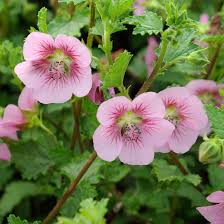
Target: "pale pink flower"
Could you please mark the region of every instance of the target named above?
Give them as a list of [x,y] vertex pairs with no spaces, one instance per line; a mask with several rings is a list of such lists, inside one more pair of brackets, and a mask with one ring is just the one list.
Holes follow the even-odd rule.
[[214,205],[206,206],[197,208],[198,212],[207,220],[212,224],[223,224],[224,222],[224,192],[222,191],[218,191],[211,194],[207,197],[207,200],[212,203],[217,203]]
[[145,6],[144,8],[143,3],[146,1],[144,0],[135,0],[134,7],[133,5],[134,11],[134,15],[136,15],[136,16],[144,14],[145,10]]
[[[100,89],[102,85],[102,81],[101,81],[98,73],[92,75],[92,87],[88,95],[88,97],[93,103],[98,104],[102,103],[104,100],[104,98],[103,91]],[[114,88],[109,88],[108,90],[111,96],[113,97],[115,96],[115,92]]]
[[11,154],[9,150],[7,145],[5,144],[0,144],[0,160],[9,161],[10,161],[11,157]]
[[25,86],[21,93],[18,100],[18,105],[21,110],[26,111],[34,111],[37,104],[37,100],[34,99],[33,94],[33,90],[26,87]]
[[19,64],[15,67],[15,72],[23,83],[29,88],[33,89],[33,94],[35,99],[42,103],[48,104],[49,103],[62,103],[70,99],[73,94],[76,96],[81,97],[87,95],[91,88],[92,84],[91,69],[90,65],[91,61],[91,56],[87,47],[76,38],[60,34],[54,39],[48,34],[37,32],[31,32],[26,39],[23,48],[23,54],[26,61]]
[[186,86],[187,89],[193,94],[199,97],[204,104],[210,104],[217,105],[219,102],[218,96],[219,96],[218,88],[217,83],[211,80],[206,80],[200,79],[198,80],[193,80],[189,82]]
[[98,107],[97,118],[101,125],[96,130],[93,136],[94,148],[101,159],[108,161],[113,161],[118,157],[124,163],[132,165],[146,165],[153,161],[154,155],[154,148],[161,144],[165,143],[170,136],[174,128],[172,124],[164,119],[165,112],[165,108],[162,101],[158,96],[158,94],[151,92],[140,94],[132,101],[123,96],[115,97],[104,102]]
[[153,69],[153,65],[154,61],[158,58],[157,57],[154,50],[158,47],[158,44],[155,37],[150,37],[148,40],[148,45],[145,56],[145,62],[147,66],[148,76],[152,73]]
[[208,14],[205,13],[201,15],[199,20],[201,24],[208,24],[209,20],[209,18]]
[[0,138],[8,138],[12,139],[17,140],[17,131],[20,130],[21,127],[26,124],[26,120],[23,115],[21,111],[17,106],[13,105],[8,105],[5,109],[4,113],[3,118],[0,118]]
[[192,146],[196,141],[201,130],[207,125],[208,121],[203,105],[199,99],[195,96],[190,93],[186,88],[182,87],[172,87],[164,90],[159,93],[159,95],[163,101],[165,105],[166,109],[166,113],[165,118],[173,124],[175,128],[171,136],[168,140],[163,146],[156,149],[156,151],[161,152],[166,152],[173,151],[176,153],[184,153],[190,150]]

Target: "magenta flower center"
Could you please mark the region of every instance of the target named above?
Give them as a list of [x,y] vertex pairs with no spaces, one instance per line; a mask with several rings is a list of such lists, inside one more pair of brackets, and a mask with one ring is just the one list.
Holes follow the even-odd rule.
[[172,106],[168,106],[166,109],[165,119],[172,123],[175,127],[176,126],[178,125],[180,121],[180,117],[178,112],[175,106],[171,105]]
[[138,115],[131,111],[127,111],[129,112],[125,112],[117,121],[118,126],[121,128],[121,134],[125,141],[133,141],[138,142],[141,134],[142,133],[140,125],[142,120],[142,118]]
[[54,54],[50,55],[47,59],[49,63],[49,68],[48,66],[49,73],[52,79],[57,80],[58,80],[64,77],[70,73],[71,58],[63,53],[61,50],[57,49]]

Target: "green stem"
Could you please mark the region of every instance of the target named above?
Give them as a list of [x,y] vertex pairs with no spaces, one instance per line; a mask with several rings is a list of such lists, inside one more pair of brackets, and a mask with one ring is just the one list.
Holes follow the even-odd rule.
[[111,52],[111,46],[110,35],[111,33],[109,27],[108,22],[107,20],[104,24],[104,28],[103,43],[103,48],[105,52],[108,62],[109,65],[112,65],[113,62]]
[[168,42],[166,38],[164,38],[162,42],[161,52],[156,64],[151,74],[147,80],[145,81],[140,89],[137,94],[137,96],[145,92],[147,92],[151,85],[154,80],[159,72],[161,68],[166,51],[167,50]]
[[93,40],[93,34],[91,32],[91,28],[94,26],[95,22],[95,5],[93,0],[89,0],[90,11],[89,26],[89,30],[87,40],[87,46],[90,50],[92,48]]
[[56,135],[55,137],[54,133],[41,122],[40,121],[39,127],[43,130],[54,138],[55,142],[57,142]]

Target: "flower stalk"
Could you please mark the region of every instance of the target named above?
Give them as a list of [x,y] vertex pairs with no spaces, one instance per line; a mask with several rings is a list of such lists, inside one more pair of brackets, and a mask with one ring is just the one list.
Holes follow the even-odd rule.
[[51,222],[56,216],[58,213],[60,209],[64,204],[67,200],[72,194],[76,188],[78,184],[84,175],[88,170],[97,157],[97,155],[94,151],[89,158],[80,171],[78,175],[74,181],[72,182],[71,183],[63,195],[58,201],[53,209],[49,212],[48,216],[44,219],[43,224],[47,224]]

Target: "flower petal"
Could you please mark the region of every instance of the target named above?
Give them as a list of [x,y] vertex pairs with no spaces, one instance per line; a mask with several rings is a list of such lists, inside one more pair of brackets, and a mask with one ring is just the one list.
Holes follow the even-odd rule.
[[69,100],[72,96],[72,92],[71,83],[65,80],[64,82],[61,80],[55,80],[51,79],[39,88],[33,90],[33,95],[36,100],[44,104],[57,103],[63,103]]
[[23,53],[25,60],[30,61],[37,60],[45,58],[49,55],[54,53],[55,48],[54,47],[54,42],[53,38],[49,35],[44,33],[38,32],[33,32],[29,34],[26,39],[23,48]]
[[148,93],[144,93],[136,97],[132,102],[132,107],[134,112],[141,115],[145,118],[149,118],[154,117],[163,118],[165,114],[165,107],[162,101],[158,95],[159,94],[157,94],[153,92],[146,92]]
[[72,91],[76,96],[81,97],[85,96],[90,92],[92,85],[92,81],[91,68],[89,67],[85,67],[87,68],[79,68],[75,71],[73,73],[73,78],[70,78],[71,88],[72,86]]
[[217,90],[217,86],[215,82],[211,80],[193,80],[189,82],[186,86],[186,87],[192,94],[196,95],[200,94],[200,93],[205,91],[208,92],[216,92]]
[[9,150],[7,145],[5,144],[0,144],[0,160],[10,161],[11,157],[11,154]]
[[122,143],[121,138],[119,132],[116,127],[111,126],[109,127],[105,127],[107,126],[100,125],[96,130],[94,133],[93,138],[94,148],[100,158],[107,161],[111,161],[115,160],[120,153],[122,147]]
[[164,119],[160,118],[154,118],[149,120],[143,121],[143,133],[148,136],[147,137],[153,146],[159,147],[165,144],[171,136],[175,128],[170,122]]
[[19,64],[15,67],[15,72],[20,80],[29,88],[37,88],[44,84],[45,82],[45,78],[43,71],[36,66],[35,67],[33,62],[26,61]]
[[20,125],[25,123],[25,119],[21,111],[17,106],[11,104],[9,105],[5,108],[3,119],[4,122],[11,122],[16,124],[14,125]]
[[196,131],[191,129],[190,130],[188,126],[184,126],[184,124],[178,125],[173,132],[173,133],[168,141],[168,142],[170,149],[176,153],[184,153],[188,151],[189,151],[192,146],[196,141],[199,133]]
[[224,216],[224,203],[219,204],[210,206],[198,207],[197,209],[202,216],[206,219],[213,224],[223,224]]
[[206,198],[209,202],[218,203],[224,203],[224,192],[222,191],[216,191],[218,192],[214,192],[211,194]]
[[18,100],[18,105],[21,110],[33,110],[36,104],[37,104],[37,100],[33,98],[33,89],[32,89],[25,87],[24,88],[21,93]]
[[80,67],[86,67],[90,65],[91,61],[91,55],[89,50],[84,44],[80,42],[80,40],[74,37],[68,36],[61,34],[57,36],[55,40],[55,44],[56,48],[62,49],[64,53],[72,57],[77,63]]
[[99,107],[97,113],[97,118],[100,123],[104,125],[111,125],[115,123],[117,118],[123,114],[125,112],[131,109],[131,101],[127,98],[123,96],[118,96],[113,98],[112,98],[102,103]]
[[2,119],[0,122],[0,137],[3,138],[9,138],[15,140],[17,140],[18,139],[17,134],[16,132],[20,129],[19,128],[15,126],[16,125],[12,122],[4,122]]
[[190,97],[188,96],[192,95],[188,89],[184,87],[169,87],[159,92],[159,95],[162,99],[165,105],[168,105],[172,103],[173,102],[180,102],[184,99]]
[[147,137],[146,135],[141,135],[140,141],[137,142],[133,141],[124,141],[123,146],[121,150],[121,152],[119,156],[120,161],[126,164],[133,165],[147,165],[153,161],[154,157],[154,151],[153,146],[150,141]]

